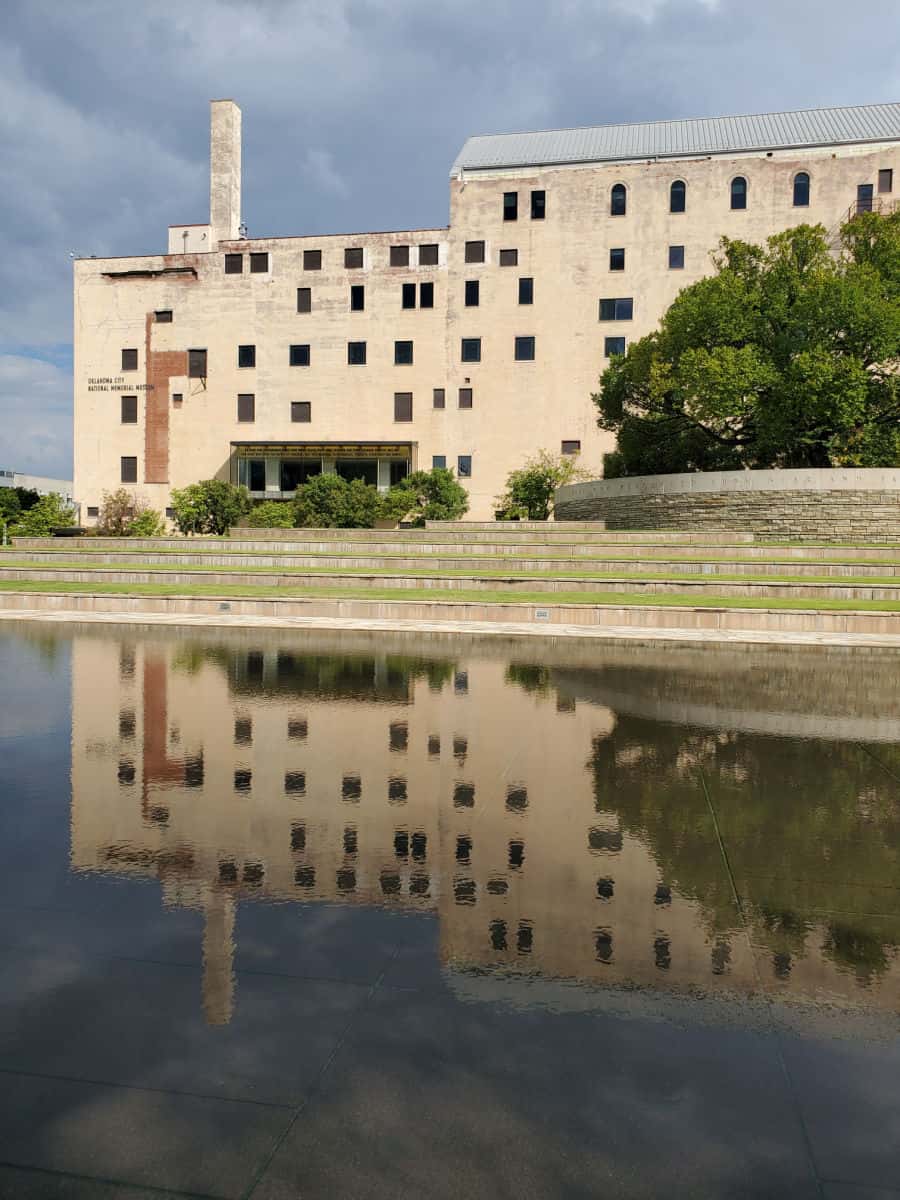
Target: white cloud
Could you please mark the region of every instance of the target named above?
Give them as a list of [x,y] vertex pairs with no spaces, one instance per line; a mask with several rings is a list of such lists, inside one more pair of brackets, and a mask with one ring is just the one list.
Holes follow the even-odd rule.
[[0,354],[0,464],[6,469],[67,479],[72,478],[72,383],[69,371],[44,361],[13,354]]

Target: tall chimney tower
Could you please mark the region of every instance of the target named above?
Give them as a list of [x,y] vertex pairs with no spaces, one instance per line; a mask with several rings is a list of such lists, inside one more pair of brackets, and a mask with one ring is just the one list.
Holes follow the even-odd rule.
[[214,249],[220,240],[234,240],[238,238],[241,219],[241,110],[231,99],[211,100],[210,163],[210,249]]

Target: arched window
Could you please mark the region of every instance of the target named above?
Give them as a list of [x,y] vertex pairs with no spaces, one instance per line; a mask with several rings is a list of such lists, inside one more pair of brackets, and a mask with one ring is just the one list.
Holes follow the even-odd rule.
[[685,212],[686,206],[686,184],[680,180],[672,182],[670,189],[670,212],[675,213],[680,213]]
[[733,179],[731,185],[731,209],[736,210],[742,210],[747,208],[747,182],[744,177],[738,176]]
[[808,173],[804,172],[800,172],[794,177],[793,188],[793,205],[796,207],[805,207],[809,205],[810,199],[810,177]]
[[612,187],[611,193],[610,212],[612,216],[626,215],[627,207],[627,193],[625,185],[621,184],[617,184]]

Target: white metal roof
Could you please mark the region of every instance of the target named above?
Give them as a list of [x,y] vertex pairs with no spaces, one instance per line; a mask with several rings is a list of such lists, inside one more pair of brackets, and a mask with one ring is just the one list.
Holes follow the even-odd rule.
[[464,171],[721,154],[829,145],[900,140],[900,102],[861,106],[829,108],[766,114],[597,126],[534,132],[470,136],[454,162],[451,175]]

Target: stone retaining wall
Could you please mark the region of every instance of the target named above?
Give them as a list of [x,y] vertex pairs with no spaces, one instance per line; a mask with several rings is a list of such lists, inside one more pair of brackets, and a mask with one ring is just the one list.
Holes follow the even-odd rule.
[[841,541],[868,540],[900,541],[900,469],[836,469],[828,470],[772,470],[663,475],[594,481],[562,487],[556,494],[555,512],[557,521],[594,519],[605,521],[609,530],[742,530],[781,540],[808,539]]

